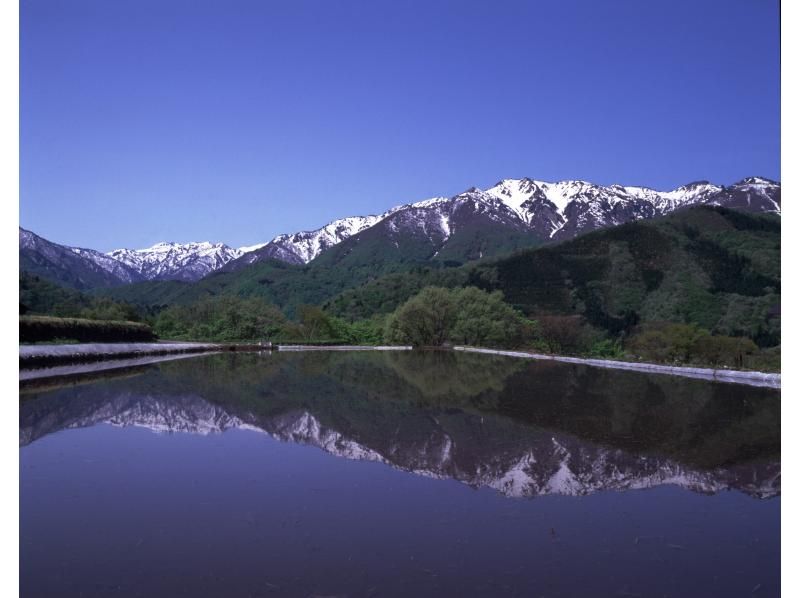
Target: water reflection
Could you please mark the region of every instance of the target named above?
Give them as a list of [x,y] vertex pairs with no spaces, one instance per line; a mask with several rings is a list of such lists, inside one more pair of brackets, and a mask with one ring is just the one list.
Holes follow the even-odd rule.
[[312,445],[343,458],[375,461],[428,477],[451,478],[477,488],[490,487],[507,496],[585,495],[604,490],[632,490],[668,484],[707,494],[733,488],[758,499],[780,495],[780,408],[778,391],[548,362],[530,362],[499,357],[438,352],[407,353],[325,353],[254,355],[218,355],[152,366],[117,379],[25,394],[20,405],[20,446],[25,446],[60,430],[101,424],[144,427],[159,432],[215,433],[234,428],[258,430],[282,441]]

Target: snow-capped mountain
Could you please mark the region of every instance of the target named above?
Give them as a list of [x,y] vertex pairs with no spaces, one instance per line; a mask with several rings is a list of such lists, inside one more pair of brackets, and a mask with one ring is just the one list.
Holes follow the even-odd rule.
[[137,272],[146,280],[173,280],[196,281],[213,271],[220,269],[231,260],[241,257],[246,250],[258,250],[259,246],[238,249],[232,248],[222,243],[196,242],[183,244],[170,242],[161,242],[148,248],[135,250],[127,249],[119,249],[109,252],[108,256]]
[[[582,181],[564,181],[552,183],[530,179],[505,179],[486,190],[473,188],[449,198],[439,197],[398,206],[380,215],[339,219],[317,230],[279,236],[244,257],[230,263],[225,269],[233,270],[261,260],[270,258],[296,264],[308,263],[326,251],[348,239],[379,225],[384,233],[391,235],[399,245],[404,234],[420,234],[430,239],[430,256],[438,256],[448,240],[456,231],[487,224],[530,235],[540,242],[564,240],[595,229],[617,225],[636,220],[664,215],[679,208],[700,204],[718,205],[752,211],[780,213],[780,183],[752,176],[728,187],[701,181],[690,183],[669,191],[659,191],[645,187],[616,185],[604,186]],[[481,257],[480,253],[469,259]]]
[[[690,183],[669,191],[659,191],[645,187],[614,185],[604,186],[577,180],[547,182],[527,178],[502,180],[487,190],[473,188],[451,197],[438,197],[398,206],[378,215],[356,216],[335,220],[316,230],[280,235],[268,242],[236,249],[222,243],[201,242],[184,244],[163,242],[146,249],[118,249],[105,254],[93,250],[59,246],[20,228],[20,251],[25,253],[25,268],[52,277],[77,287],[110,286],[144,280],[172,280],[195,281],[217,270],[236,270],[262,260],[273,259],[293,264],[306,264],[340,245],[339,255],[333,257],[330,265],[337,263],[358,244],[370,246],[376,252],[394,251],[401,260],[420,262],[429,259],[464,261],[538,244],[569,239],[583,233],[636,220],[660,216],[687,206],[707,204],[758,212],[780,213],[780,183],[759,177],[750,177],[726,187],[703,181]],[[78,277],[64,273],[71,268],[79,268]]]
[[298,264],[307,263],[328,249],[357,233],[371,227],[385,218],[391,211],[380,215],[358,216],[335,220],[317,230],[299,232],[291,234],[283,234],[264,244],[241,249],[242,254],[236,262],[238,268],[265,259],[275,259],[289,263]]
[[20,414],[20,445],[24,446],[58,430],[87,427],[103,423],[119,426],[145,427],[158,433],[189,433],[206,435],[237,428],[264,433],[280,441],[310,445],[342,458],[380,462],[391,467],[426,477],[456,480],[476,488],[489,487],[509,497],[532,497],[546,495],[585,495],[608,490],[622,491],[649,488],[667,484],[706,494],[735,489],[758,498],[768,498],[780,495],[780,463],[742,464],[708,470],[696,469],[666,458],[633,454],[583,441],[571,435],[541,430],[525,429],[519,436],[497,444],[489,439],[502,436],[502,430],[492,430],[496,422],[489,416],[458,414],[464,421],[450,430],[436,417],[425,417],[425,429],[412,431],[399,425],[387,436],[361,431],[365,437],[380,438],[367,444],[325,425],[313,414],[305,410],[291,411],[266,418],[247,413],[234,415],[194,394],[171,396],[130,393],[117,393],[102,401],[64,407],[54,418],[25,404]]
[[565,181],[554,183],[524,179],[506,179],[487,190],[487,194],[498,198],[534,231],[550,239],[561,240],[600,228],[618,225],[630,221],[664,215],[674,210],[691,205],[706,204],[759,211],[780,213],[780,185],[775,182],[756,177],[743,180],[729,187],[723,187],[704,181],[693,182],[670,191],[658,191],[644,187],[614,185],[602,186],[582,181]]

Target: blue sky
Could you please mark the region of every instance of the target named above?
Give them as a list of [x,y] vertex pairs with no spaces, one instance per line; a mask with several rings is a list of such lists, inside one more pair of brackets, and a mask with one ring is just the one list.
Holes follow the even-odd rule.
[[393,205],[493,184],[503,178],[528,176],[544,180],[578,178],[604,184],[617,182],[668,188],[702,178],[727,185],[750,174],[780,179],[779,2],[768,0],[474,2],[396,1],[320,1],[20,0],[20,224],[56,242],[101,249],[148,246],[158,241],[213,240],[236,246],[263,242],[280,233],[316,228],[337,217],[380,212]]

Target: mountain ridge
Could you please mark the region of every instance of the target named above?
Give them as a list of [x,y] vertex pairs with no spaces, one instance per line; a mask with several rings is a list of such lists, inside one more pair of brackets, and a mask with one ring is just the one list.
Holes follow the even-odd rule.
[[[474,187],[451,197],[437,197],[396,206],[378,215],[342,217],[314,230],[279,235],[267,242],[239,248],[209,241],[185,243],[161,242],[144,249],[117,249],[106,253],[59,245],[20,228],[20,251],[27,258],[22,263],[33,267],[35,272],[79,288],[127,284],[135,282],[172,280],[194,282],[218,271],[236,271],[266,259],[304,266],[339,247],[343,249],[327,258],[332,265],[341,262],[362,240],[380,247],[371,251],[397,253],[392,259],[399,262],[440,260],[469,261],[516,249],[566,240],[590,231],[668,214],[683,207],[704,204],[780,214],[780,183],[761,177],[748,177],[727,187],[699,180],[666,192],[640,186],[600,185],[578,179],[550,183],[529,178],[501,180],[485,191]],[[71,281],[68,273],[58,272],[60,256],[65,270],[76,269],[84,274]],[[23,233],[51,244],[23,242]]]

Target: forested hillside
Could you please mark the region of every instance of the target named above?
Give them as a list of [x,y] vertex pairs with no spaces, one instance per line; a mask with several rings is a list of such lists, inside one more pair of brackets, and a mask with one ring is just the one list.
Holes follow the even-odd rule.
[[780,344],[780,224],[779,216],[749,214],[723,208],[702,206],[682,210],[664,218],[631,223],[587,234],[562,244],[518,252],[511,256],[454,270],[418,269],[409,273],[380,278],[361,287],[351,289],[330,300],[326,307],[332,314],[354,320],[391,312],[425,286],[474,286],[488,291],[501,290],[506,301],[530,317],[546,315],[576,315],[584,317],[591,325],[615,335],[647,322],[664,321],[695,324],[721,334],[747,336],[763,347]]
[[558,246],[521,253],[494,263],[478,265],[469,272],[468,283],[485,289],[502,291],[507,301],[527,314],[580,314],[595,326],[616,333],[640,322],[661,321],[692,323],[719,333],[748,336],[764,346],[780,343],[780,218],[775,216],[747,214],[722,208],[698,207],[678,212],[663,219],[633,223],[589,234]]

